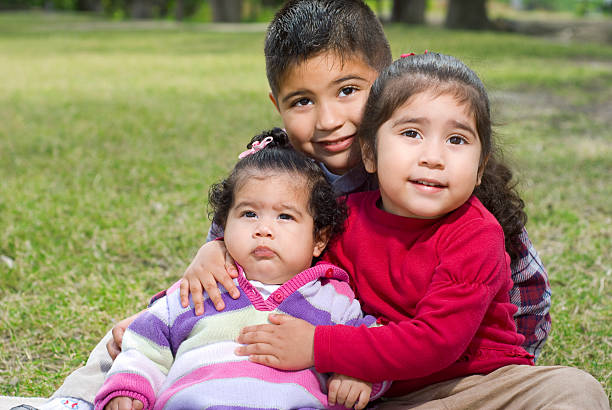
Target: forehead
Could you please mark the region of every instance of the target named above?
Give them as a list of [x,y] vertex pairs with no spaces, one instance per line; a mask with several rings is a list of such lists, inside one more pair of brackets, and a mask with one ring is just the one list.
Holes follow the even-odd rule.
[[281,77],[279,83],[279,94],[284,94],[297,90],[295,89],[314,90],[323,87],[329,86],[349,78],[360,79],[372,83],[378,75],[377,71],[369,65],[366,62],[361,56],[357,54],[342,56],[332,52],[324,52],[295,63],[289,66]]
[[273,206],[280,204],[289,204],[297,208],[307,209],[309,200],[310,192],[306,177],[300,174],[287,172],[277,173],[272,173],[264,171],[247,172],[239,178],[236,184],[234,194],[234,205],[243,202],[247,202]]

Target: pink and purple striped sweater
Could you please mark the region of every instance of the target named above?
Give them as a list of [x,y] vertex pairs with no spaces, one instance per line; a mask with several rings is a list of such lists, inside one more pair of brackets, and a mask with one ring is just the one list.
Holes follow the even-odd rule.
[[[95,399],[96,409],[102,409],[114,397],[126,395],[144,402],[144,409],[269,409],[328,408],[326,382],[329,375],[318,373],[314,368],[298,371],[282,371],[250,362],[246,357],[235,356],[234,351],[238,344],[234,341],[244,326],[266,323],[269,313],[282,313],[303,319],[315,325],[347,324],[353,326],[376,326],[376,318],[364,315],[348,283],[348,274],[334,265],[322,262],[295,276],[265,299],[245,277],[241,268],[237,281],[241,296],[235,301],[221,288],[226,308],[220,312],[216,311],[210,301],[206,299],[204,316],[195,316],[193,304],[186,308],[181,307],[178,282],[130,325],[123,338],[123,351],[116,359]],[[373,385],[372,400],[378,397],[389,388],[389,381]]]

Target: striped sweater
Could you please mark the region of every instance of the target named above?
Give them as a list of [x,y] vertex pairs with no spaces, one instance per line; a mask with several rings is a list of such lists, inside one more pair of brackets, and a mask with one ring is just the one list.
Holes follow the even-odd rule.
[[[236,356],[233,351],[239,346],[235,341],[243,326],[267,323],[269,313],[282,313],[306,320],[314,325],[346,324],[353,326],[376,326],[376,318],[363,315],[360,306],[348,284],[348,275],[338,267],[325,263],[320,263],[295,276],[265,299],[245,277],[241,269],[239,277],[235,280],[242,295],[235,301],[221,288],[226,307],[222,312],[215,311],[210,299],[206,298],[204,315],[195,316],[193,304],[186,308],[181,307],[178,282],[129,326],[123,338],[123,351],[116,359],[95,399],[96,409],[102,409],[113,397],[126,396],[142,401],[145,409],[263,409],[328,408],[326,383],[328,375],[318,373],[314,368],[298,371],[281,371],[248,361],[247,357]],[[379,397],[389,386],[387,382],[373,385],[372,399]]]

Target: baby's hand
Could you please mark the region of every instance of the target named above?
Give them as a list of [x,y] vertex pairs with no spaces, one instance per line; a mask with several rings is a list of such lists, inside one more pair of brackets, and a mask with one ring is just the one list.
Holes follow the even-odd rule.
[[180,288],[181,305],[186,308],[189,304],[189,293],[191,293],[195,308],[196,315],[200,315],[204,313],[204,309],[203,290],[205,290],[213,303],[216,309],[220,311],[225,308],[217,283],[221,283],[228,292],[232,298],[236,299],[241,295],[232,279],[237,277],[238,273],[233,258],[229,255],[222,240],[207,242],[200,248],[195,257],[185,272],[181,281]]
[[334,373],[330,378],[328,382],[328,401],[330,406],[336,405],[336,404],[345,406],[347,408],[364,409],[369,401],[372,389],[372,384],[364,381],[347,376]]
[[122,339],[123,335],[128,327],[136,318],[142,311],[141,312],[120,321],[113,327],[112,332],[112,338],[107,343],[106,348],[113,361],[121,351]]
[[144,406],[142,402],[136,399],[133,399],[129,397],[115,397],[109,401],[105,407],[105,410],[142,410]]

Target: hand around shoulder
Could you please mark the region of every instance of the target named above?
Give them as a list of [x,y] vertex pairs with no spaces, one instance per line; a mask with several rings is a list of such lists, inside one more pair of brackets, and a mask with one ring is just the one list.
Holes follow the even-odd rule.
[[106,405],[104,409],[107,410],[142,410],[144,406],[140,400],[134,399],[127,397],[119,396],[121,397],[116,397],[110,400]]

